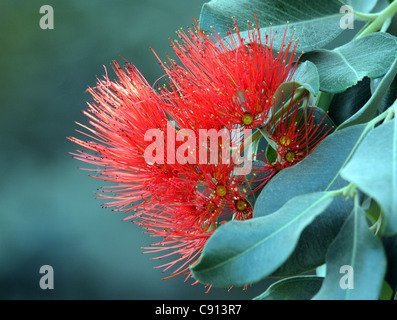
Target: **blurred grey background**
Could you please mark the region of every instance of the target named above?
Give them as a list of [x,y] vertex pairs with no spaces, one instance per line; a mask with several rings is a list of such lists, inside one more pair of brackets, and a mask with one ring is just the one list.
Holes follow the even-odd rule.
[[[245,292],[240,288],[235,288],[229,292],[225,289],[212,289],[207,295],[202,284],[191,286],[191,279],[185,283],[183,275],[163,282],[160,278],[170,275],[154,268],[162,262],[153,260],[154,254],[142,254],[142,248],[156,240],[141,232],[140,228],[122,220],[125,215],[100,208],[101,200],[95,199],[96,189],[103,185],[101,181],[87,177],[87,172],[77,169],[84,164],[73,159],[68,153],[78,147],[67,140],[67,136],[75,135],[75,121],[86,122],[85,118],[81,113],[90,97],[85,91],[87,87],[95,85],[96,76],[102,77],[106,65],[111,79],[116,78],[110,67],[113,59],[123,63],[123,58],[135,64],[151,84],[164,73],[149,48],[153,48],[164,60],[166,52],[171,53],[169,38],[176,38],[175,31],[193,24],[193,16],[198,20],[203,0],[154,0],[146,1],[124,0],[60,0],[56,1],[30,0],[0,0],[0,6],[0,226],[0,299],[251,299],[266,288],[259,285]],[[51,5],[54,10],[54,30],[42,30],[38,24],[42,15],[39,11],[42,5]],[[43,275],[38,272],[42,265],[51,265],[54,270],[54,290],[42,290],[38,284]]]

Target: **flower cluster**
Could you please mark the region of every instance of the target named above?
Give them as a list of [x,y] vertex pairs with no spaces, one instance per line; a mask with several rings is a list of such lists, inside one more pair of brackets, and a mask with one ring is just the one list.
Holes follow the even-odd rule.
[[[95,177],[111,183],[100,190],[100,197],[107,200],[104,206],[128,213],[126,219],[143,226],[148,233],[162,239],[147,249],[151,252],[161,252],[160,258],[172,257],[161,266],[165,270],[173,268],[172,276],[189,273],[189,268],[199,257],[206,242],[219,226],[230,220],[245,220],[253,217],[252,194],[256,192],[277,172],[300,161],[309,154],[327,133],[321,126],[313,124],[314,107],[308,107],[307,97],[296,100],[293,93],[289,103],[277,109],[275,105],[278,86],[291,79],[297,64],[295,57],[296,44],[290,39],[286,45],[285,33],[277,55],[273,51],[273,34],[261,35],[258,28],[248,26],[248,39],[243,39],[236,25],[224,40],[216,34],[208,35],[196,26],[187,33],[179,32],[180,42],[172,42],[172,47],[180,62],[161,63],[169,80],[168,86],[156,89],[151,86],[133,65],[127,63],[123,70],[116,61],[113,68],[119,80],[112,81],[106,76],[89,90],[93,98],[84,114],[88,118],[89,126],[80,124],[88,141],[72,137],[68,139],[93,152],[79,151],[73,153],[75,158],[97,166],[93,171],[97,173]],[[270,160],[264,152],[256,152],[252,145],[265,137],[277,156]],[[262,166],[250,168],[252,158],[263,159]]]

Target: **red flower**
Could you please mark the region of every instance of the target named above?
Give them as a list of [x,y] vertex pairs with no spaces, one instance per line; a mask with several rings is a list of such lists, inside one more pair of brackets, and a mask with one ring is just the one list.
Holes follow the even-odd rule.
[[[236,146],[230,141],[229,145],[218,141],[212,146],[210,139],[204,141],[204,150],[208,152],[206,160],[212,160],[210,151],[219,146],[219,158],[217,163],[206,162],[200,163],[199,154],[193,152],[199,149],[198,143],[203,143],[197,139],[191,149],[186,149],[187,153],[192,155],[189,162],[182,164],[178,162],[177,151],[186,141],[177,136],[184,128],[191,135],[199,136],[199,132],[192,127],[175,129],[170,123],[164,110],[165,103],[146,81],[134,66],[128,65],[124,70],[115,62],[114,70],[118,77],[118,81],[110,81],[106,76],[104,80],[98,80],[96,87],[88,89],[94,100],[88,104],[88,110],[83,112],[88,118],[90,127],[80,124],[87,132],[81,132],[88,137],[88,142],[71,136],[70,140],[94,152],[93,154],[81,150],[73,154],[75,158],[100,167],[92,170],[98,174],[97,178],[116,184],[102,187],[100,197],[109,201],[104,206],[127,212],[133,210],[133,214],[125,218],[141,225],[151,234],[162,237],[161,246],[152,248],[159,250],[171,249],[171,255],[178,255],[176,259],[164,265],[165,269],[181,264],[175,272],[186,269],[200,253],[206,241],[219,224],[219,218],[225,216],[224,209],[229,203],[233,203],[239,180],[231,176],[236,164],[222,158],[223,151]],[[146,134],[152,130],[159,135],[154,141]],[[239,204],[240,211],[248,212],[248,208],[241,209],[243,204]],[[187,134],[183,134],[182,138],[187,138]],[[162,150],[159,158],[156,154]]]
[[[169,259],[166,263],[158,266],[166,271],[172,267],[175,269],[169,278],[180,274],[184,274],[190,277],[189,267],[198,260],[205,244],[209,238],[221,224],[226,223],[229,219],[244,220],[252,218],[253,208],[247,198],[249,184],[244,179],[232,177],[225,167],[219,170],[214,170],[214,165],[209,165],[204,173],[205,166],[202,167],[203,179],[198,182],[196,190],[189,201],[177,203],[173,203],[168,207],[164,207],[161,214],[154,212],[147,212],[145,216],[139,217],[140,223],[144,226],[148,233],[155,237],[159,237],[163,239],[146,248],[147,252],[164,253],[154,259]],[[222,173],[222,177],[218,176]]]
[[[145,158],[145,151],[152,142],[144,137],[150,129],[164,134],[166,142],[167,129],[169,125],[167,117],[163,109],[163,103],[154,91],[134,66],[128,65],[123,71],[116,61],[114,70],[118,77],[118,82],[107,79],[98,80],[96,88],[90,88],[89,91],[93,97],[93,102],[88,104],[88,110],[83,112],[88,118],[90,127],[80,124],[87,131],[82,133],[92,140],[86,141],[72,137],[68,139],[96,153],[95,155],[80,151],[74,154],[76,159],[102,167],[98,169],[89,169],[99,174],[97,178],[118,184],[114,186],[107,186],[102,188],[103,193],[99,196],[112,201],[103,205],[107,207],[114,207],[118,210],[127,211],[148,206],[153,207],[153,198],[161,192],[163,198],[173,190],[186,182],[179,175],[178,168],[180,164],[152,163]],[[166,147],[163,157],[167,158]]]
[[309,107],[309,99],[310,95],[304,96],[299,99],[295,99],[296,93],[294,89],[288,103],[277,110],[273,107],[271,119],[266,123],[262,129],[270,142],[271,147],[275,150],[276,157],[271,162],[264,153],[257,155],[265,164],[255,171],[262,172],[266,172],[273,171],[274,174],[301,161],[310,154],[332,129],[324,122],[326,114],[316,122],[315,113],[317,109],[313,106]]
[[158,266],[158,268],[164,268],[163,272],[171,268],[175,269],[170,277],[167,278],[173,277],[185,273],[190,277],[189,266],[197,260],[206,242],[213,232],[215,228],[212,223],[217,219],[216,214],[210,206],[203,206],[198,208],[194,203],[188,203],[184,204],[174,204],[172,207],[164,208],[160,214],[154,214],[139,218],[140,222],[145,228],[149,234],[155,237],[161,237],[162,239],[148,247],[146,253],[163,253],[153,259],[168,259],[168,262]]
[[235,36],[231,31],[227,38],[223,39],[217,34],[209,36],[203,32],[196,26],[187,33],[182,31],[178,34],[182,44],[173,41],[172,46],[177,56],[181,62],[181,66],[170,59],[171,66],[163,65],[172,82],[171,89],[161,89],[170,97],[170,103],[167,109],[174,119],[178,119],[185,125],[193,125],[199,127],[204,124],[210,128],[219,129],[223,127],[232,128],[238,126],[253,128],[264,123],[268,116],[268,111],[275,102],[274,95],[280,84],[291,79],[296,66],[293,62],[296,47],[291,40],[285,45],[286,31],[277,55],[273,53],[273,41],[275,34],[265,35],[263,40],[258,28],[251,27],[248,22],[248,40],[242,38],[235,22]]

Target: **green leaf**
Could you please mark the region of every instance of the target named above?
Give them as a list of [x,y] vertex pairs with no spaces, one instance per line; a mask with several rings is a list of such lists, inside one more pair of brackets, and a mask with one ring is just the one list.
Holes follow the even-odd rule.
[[294,93],[294,98],[302,97],[309,92],[312,96],[309,97],[309,103],[314,102],[314,96],[318,95],[319,91],[319,77],[316,66],[309,61],[303,63],[299,63],[290,81],[282,83],[275,92],[273,96],[274,106],[275,110],[280,110],[281,108],[288,99],[292,98],[292,94]]
[[319,85],[320,87],[319,79],[319,75],[316,67],[313,63],[309,61],[302,62],[304,63],[299,63],[290,82],[286,82],[279,86],[279,90],[283,90],[283,86],[287,86],[291,82],[295,83],[295,88],[299,87],[303,87],[311,93],[311,94],[316,95],[319,93]]
[[295,94],[301,94],[301,89],[305,89],[302,92],[306,90],[313,95],[318,95],[319,91],[319,77],[316,66],[310,61],[307,61],[303,63],[299,63],[292,77],[291,81],[285,82],[280,85],[274,94],[273,98],[275,102],[275,109],[278,111],[288,98],[290,98],[293,92],[295,91]]
[[393,235],[395,236],[387,236],[382,238],[383,245],[385,249],[387,257],[388,265],[385,279],[390,285],[396,293],[397,295],[397,235]]
[[313,300],[376,300],[379,298],[386,269],[386,258],[382,244],[378,238],[369,230],[364,211],[358,206],[356,206],[344,224],[340,232],[330,247],[326,257],[327,269],[326,276],[319,292],[314,296]]
[[367,76],[352,87],[341,93],[334,95],[328,110],[329,114],[329,117],[333,120],[336,125],[340,125],[348,119],[359,111],[367,102],[371,98],[370,85],[370,80]]
[[293,250],[303,229],[328,207],[334,198],[328,193],[322,192],[300,196],[292,199],[276,212],[268,216],[242,221],[231,221],[217,229],[206,243],[199,261],[191,269],[192,275],[201,282],[223,287],[234,286],[240,286],[258,281],[268,276],[280,265],[286,260]]
[[374,93],[368,101],[358,112],[354,114],[339,126],[337,130],[353,125],[368,122],[375,116],[377,111],[383,107],[387,106],[387,100],[392,98],[395,93],[396,89],[391,87],[391,83],[396,83],[394,80],[397,73],[397,57],[393,63],[386,75],[382,78]]
[[393,296],[393,291],[389,284],[385,281],[383,281],[382,287],[380,295],[379,300],[391,300]]
[[[254,217],[266,216],[278,210],[290,199],[296,196],[314,192],[319,192],[338,189],[345,186],[349,183],[339,176],[341,170],[351,157],[358,145],[365,136],[365,125],[357,125],[334,133],[329,136],[304,160],[292,167],[282,171],[270,180],[259,195],[254,208]],[[345,219],[350,213],[353,207],[352,201],[340,196],[335,198],[332,204],[311,224],[304,230],[294,252],[290,257],[273,275],[278,276],[289,276],[299,274],[315,268],[324,263],[327,249],[339,231]]]
[[360,0],[344,0],[343,2],[346,4],[351,6],[355,12],[358,11],[358,12],[367,13],[371,12],[371,11],[375,6],[377,4],[377,0],[364,0],[366,1]]
[[[394,80],[393,80],[388,89],[379,107],[379,113],[381,113],[383,112],[390,107],[397,98],[397,77],[395,76]],[[387,76],[386,74],[385,77]],[[379,79],[382,80],[384,79]]]
[[353,183],[365,193],[376,200],[383,210],[386,220],[384,232],[385,235],[397,234],[397,135],[397,120],[391,120],[379,126],[375,129],[371,131],[363,141],[350,161],[342,171],[341,176],[345,179]]
[[255,300],[310,300],[319,290],[323,281],[323,277],[313,276],[299,276],[283,279],[271,285],[265,292],[258,296],[253,299]]
[[266,157],[268,161],[272,163],[276,161],[277,157],[277,153],[276,150],[275,150],[268,144],[267,148],[266,149]]
[[[276,31],[279,36],[275,38],[273,43],[275,48],[279,48],[288,22],[288,31],[285,39],[289,39],[294,31],[294,38],[299,38],[297,50],[302,51],[310,51],[324,46],[337,37],[343,30],[339,24],[342,15],[339,11],[343,3],[337,0],[297,0],[293,1],[277,0],[213,0],[203,5],[200,17],[200,28],[203,30],[211,30],[211,26],[215,28],[216,32],[224,36],[229,30],[227,26],[233,27],[233,21],[232,17],[235,17],[240,31],[247,31],[247,20],[255,23],[255,18],[254,13],[256,13],[261,33],[269,29],[270,24],[272,24],[272,32]],[[243,38],[247,36],[247,32],[241,32]]]
[[397,54],[397,38],[387,33],[383,33],[377,32],[352,41],[344,45],[331,50],[326,50],[322,49],[303,54],[302,61],[308,60],[313,62],[317,67],[320,77],[320,91],[335,93],[341,92],[354,85],[365,76],[372,78],[380,77],[386,73],[394,61]]

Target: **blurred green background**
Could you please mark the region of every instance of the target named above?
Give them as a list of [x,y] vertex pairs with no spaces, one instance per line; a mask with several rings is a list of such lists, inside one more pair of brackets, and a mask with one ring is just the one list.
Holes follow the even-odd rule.
[[[191,25],[194,17],[198,19],[203,1],[197,0],[158,0],[142,1],[120,0],[61,0],[53,1],[25,0],[0,0],[0,90],[1,94],[0,113],[0,299],[250,299],[264,290],[264,286],[258,285],[245,292],[239,287],[229,292],[225,289],[212,289],[207,295],[202,284],[191,286],[192,280],[184,283],[184,276],[162,281],[162,277],[170,275],[154,267],[162,263],[151,259],[155,255],[141,254],[142,248],[154,241],[136,226],[122,220],[124,215],[100,208],[101,200],[95,199],[96,189],[103,185],[101,181],[87,177],[87,172],[77,169],[83,165],[67,154],[78,147],[65,138],[75,134],[75,121],[86,123],[81,111],[91,97],[84,91],[95,84],[96,76],[102,77],[106,65],[110,78],[115,79],[110,64],[115,59],[123,64],[123,58],[136,65],[151,84],[164,73],[149,48],[153,48],[165,60],[165,52],[171,53],[169,38],[174,38],[177,29]],[[54,290],[41,290],[39,284],[40,276],[39,270],[42,265],[51,265],[54,270]],[[54,10],[54,30],[42,30],[38,24],[42,15],[39,11],[42,5],[51,5]]]

